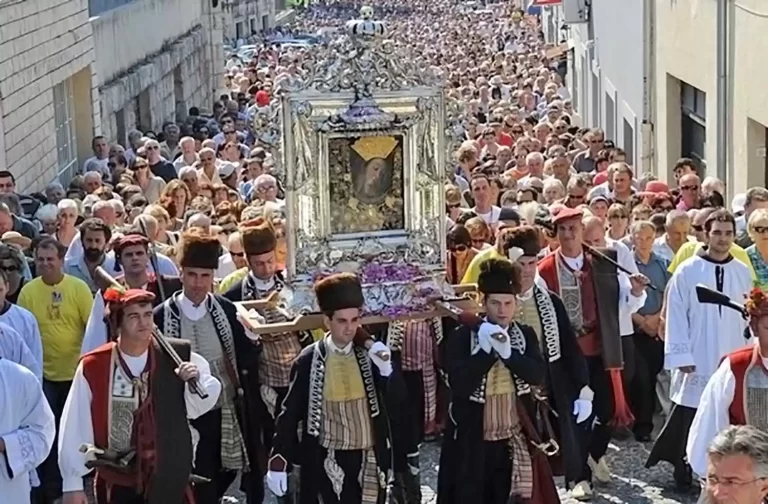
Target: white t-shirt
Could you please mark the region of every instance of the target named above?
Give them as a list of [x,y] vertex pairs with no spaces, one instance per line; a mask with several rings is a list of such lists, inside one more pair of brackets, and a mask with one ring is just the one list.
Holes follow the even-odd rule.
[[473,207],[472,210],[474,212],[486,222],[486,224],[491,225],[498,223],[500,214],[500,207],[493,205],[490,212],[483,214],[477,211],[476,207]]

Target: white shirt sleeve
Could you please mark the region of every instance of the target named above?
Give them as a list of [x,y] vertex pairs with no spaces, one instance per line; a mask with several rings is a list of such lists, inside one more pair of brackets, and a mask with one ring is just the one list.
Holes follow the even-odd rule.
[[733,400],[735,391],[736,381],[731,368],[730,361],[727,357],[708,382],[702,394],[698,408],[689,432],[686,449],[687,458],[694,472],[700,476],[704,476],[706,472],[708,446],[719,432],[730,424],[729,408]]
[[108,337],[108,332],[107,327],[104,321],[105,309],[105,303],[100,289],[95,295],[94,300],[89,318],[87,322],[80,353],[81,356],[107,343]]
[[80,447],[84,444],[94,444],[94,436],[91,409],[92,392],[88,383],[84,376],[81,362],[78,366],[61,417],[58,448],[59,466],[63,481],[63,491],[67,492],[84,490],[82,478],[91,471],[85,466],[86,460],[85,454],[80,452]]
[[689,290],[684,273],[686,269],[682,269],[673,274],[670,280],[667,295],[665,319],[665,348],[664,367],[668,370],[695,365],[694,359],[690,342],[689,306]]
[[198,382],[203,390],[209,394],[207,398],[203,399],[192,391],[191,387],[185,386],[185,399],[188,419],[195,419],[212,409],[215,405],[221,392],[221,384],[215,377],[211,375],[209,363],[199,354],[192,352],[190,355],[190,362],[198,367],[199,373],[199,377]]
[[55,438],[55,418],[43,393],[41,384],[33,374],[25,369],[23,374],[19,374],[17,381],[20,388],[17,402],[7,407],[22,408],[23,414],[19,415],[20,421],[17,429],[2,435],[5,446],[5,455],[10,478],[29,478],[28,474],[44,461],[49,454]]

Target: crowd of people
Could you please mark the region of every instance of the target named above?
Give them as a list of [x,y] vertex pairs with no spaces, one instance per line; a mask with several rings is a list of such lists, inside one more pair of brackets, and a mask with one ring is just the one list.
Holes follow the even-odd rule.
[[[642,172],[603,130],[586,125],[571,101],[562,56],[547,57],[537,18],[507,4],[376,0],[369,3],[387,24],[389,39],[419,67],[441,77],[451,112],[450,139],[456,145],[445,182],[446,276],[451,284],[475,284],[483,315],[400,321],[369,327],[359,325],[365,302],[360,278],[351,272],[332,275],[314,285],[326,330],[260,335],[234,303],[267,299],[286,285],[287,222],[277,109],[281,95],[307,76],[313,45],[262,44],[250,61],[228,57],[225,94],[208,111],[194,106],[184,121],[165,124],[159,132],[130,130],[126,146],[100,136],[93,138],[93,155],[66,187],[54,181],[41,194],[19,195],[12,172],[0,172],[0,448],[0,496],[9,503],[63,504],[218,503],[237,478],[249,504],[262,503],[268,488],[284,503],[420,503],[419,445],[442,442],[437,494],[438,504],[477,502],[488,504],[560,502],[552,476],[563,475],[572,498],[591,501],[595,483],[610,484],[612,477],[606,454],[611,437],[631,437],[651,448],[647,466],[665,461],[679,490],[701,485],[701,503],[758,504],[768,497],[768,286],[768,188],[754,187],[725,204],[725,182],[705,175],[688,157],[655,171],[675,174],[669,183]],[[346,20],[356,18],[362,3],[325,0],[305,5],[286,33],[325,33],[320,46],[339,36]],[[287,322],[291,314],[267,302],[255,317],[267,324]],[[721,295],[718,305],[699,302],[697,285]],[[666,419],[660,432],[654,431],[654,416]]]

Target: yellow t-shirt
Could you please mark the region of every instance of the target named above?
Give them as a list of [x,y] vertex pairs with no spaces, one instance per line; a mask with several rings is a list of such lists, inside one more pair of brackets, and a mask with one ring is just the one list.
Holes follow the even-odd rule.
[[247,267],[243,267],[228,275],[220,282],[217,289],[219,294],[223,294],[227,292],[230,288],[241,281],[248,274],[249,268]]
[[[703,247],[703,243],[699,242],[687,242],[681,246],[681,247],[675,255],[668,268],[669,273],[674,273],[675,271],[682,262],[691,257]],[[751,262],[745,250],[734,243],[731,247],[730,252],[733,257],[746,265],[749,269],[753,281],[757,281],[757,277]]]
[[461,281],[461,284],[470,284],[477,283],[479,276],[481,264],[490,259],[495,258],[504,258],[497,250],[495,246],[481,251],[472,259]]
[[18,299],[18,305],[32,312],[39,325],[43,350],[43,377],[50,381],[72,381],[79,359],[83,337],[93,302],[93,297],[87,284],[83,280],[66,274],[60,283],[53,286],[45,284],[41,278],[36,278],[23,286]]

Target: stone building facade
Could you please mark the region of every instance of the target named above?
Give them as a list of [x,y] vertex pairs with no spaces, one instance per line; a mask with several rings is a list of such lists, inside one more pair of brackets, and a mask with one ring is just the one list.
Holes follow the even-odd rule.
[[93,34],[89,19],[89,7],[87,0],[7,0],[0,2],[0,170],[10,170],[16,177],[18,191],[26,192],[39,189],[60,175],[65,181],[78,168],[79,160],[90,156],[92,137],[101,130],[100,110],[94,74],[95,55]]

